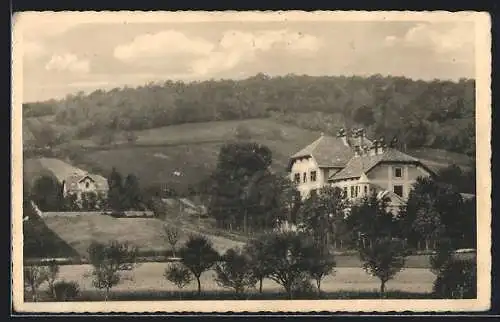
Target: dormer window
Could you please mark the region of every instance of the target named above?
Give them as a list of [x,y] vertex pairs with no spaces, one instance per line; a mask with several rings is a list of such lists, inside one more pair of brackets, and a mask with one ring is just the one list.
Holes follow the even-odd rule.
[[87,181],[85,184],[86,189],[88,189],[90,187],[90,183]]
[[394,170],[394,176],[397,178],[402,178],[402,168],[400,167],[396,167]]

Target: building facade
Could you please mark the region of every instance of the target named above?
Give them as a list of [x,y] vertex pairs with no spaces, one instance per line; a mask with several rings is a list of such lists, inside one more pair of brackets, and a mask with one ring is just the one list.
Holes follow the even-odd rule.
[[413,185],[418,177],[431,176],[435,174],[426,166],[417,159],[393,148],[387,147],[383,142],[375,140],[371,141],[366,138],[363,130],[355,130],[352,136],[348,136],[342,129],[336,137],[330,137],[323,135],[318,139],[292,156],[289,163],[290,179],[295,183],[303,199],[307,198],[326,185],[337,187],[343,190],[345,196],[352,201],[374,193],[389,200],[389,207],[395,211],[405,204]]

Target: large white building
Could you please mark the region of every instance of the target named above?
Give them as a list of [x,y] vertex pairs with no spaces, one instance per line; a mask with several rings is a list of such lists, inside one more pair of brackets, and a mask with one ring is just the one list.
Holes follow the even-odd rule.
[[410,191],[417,178],[421,176],[430,176],[435,173],[417,159],[393,148],[387,147],[383,142],[370,140],[366,138],[363,130],[354,131],[351,136],[341,129],[337,137],[322,135],[312,143],[290,157],[288,168],[291,180],[296,184],[302,198],[307,198],[326,185],[336,186],[342,189],[347,197],[351,200],[365,196],[373,192],[390,199],[390,206],[397,209],[406,202]]

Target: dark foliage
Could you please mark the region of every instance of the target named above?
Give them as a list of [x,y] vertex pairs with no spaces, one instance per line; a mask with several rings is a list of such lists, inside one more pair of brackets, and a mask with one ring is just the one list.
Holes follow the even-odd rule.
[[433,292],[436,296],[436,297],[448,299],[472,299],[477,297],[477,265],[475,260],[459,260],[455,259],[448,262],[442,269],[434,283]]
[[324,76],[318,77],[292,75],[281,77],[268,77],[262,73],[244,80],[224,80],[187,83],[169,81],[155,84],[151,83],[137,88],[116,88],[109,91],[97,90],[89,94],[78,93],[61,100],[24,104],[24,115],[40,116],[55,113],[56,123],[72,126],[80,137],[95,135],[104,139],[105,143],[110,143],[106,130],[121,131],[130,131],[184,123],[243,119],[274,116],[285,122],[289,122],[305,128],[324,131],[333,135],[340,127],[350,127],[358,124],[367,127],[368,135],[376,137],[384,135],[389,142],[396,135],[401,148],[419,147],[423,146],[440,148],[475,155],[475,80],[461,80],[457,82],[435,80],[430,82],[416,81],[402,77],[385,77],[378,75],[367,77]]

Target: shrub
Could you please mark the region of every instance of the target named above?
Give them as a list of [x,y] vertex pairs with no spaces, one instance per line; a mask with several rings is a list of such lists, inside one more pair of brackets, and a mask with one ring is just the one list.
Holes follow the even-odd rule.
[[477,265],[475,260],[466,259],[462,260],[453,259],[446,264],[441,270],[434,283],[433,292],[436,297],[443,298],[452,299],[477,298]]
[[66,281],[59,281],[54,283],[53,287],[53,291],[55,298],[56,301],[64,301],[76,299],[80,293],[80,291],[78,283],[73,281],[68,282]]

